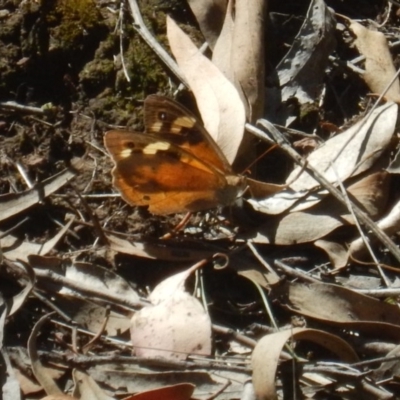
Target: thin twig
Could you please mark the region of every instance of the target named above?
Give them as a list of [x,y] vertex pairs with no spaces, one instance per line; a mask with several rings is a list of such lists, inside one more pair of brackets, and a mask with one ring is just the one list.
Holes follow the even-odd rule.
[[349,198],[346,190],[342,182],[339,178],[338,174],[335,167],[333,163],[330,164],[337,178],[338,184],[346,201],[348,209],[352,216],[356,226],[362,239],[364,244],[368,250],[371,257],[373,259],[381,277],[387,287],[392,286],[389,280],[386,276],[376,256],[375,255],[371,246],[360,225],[359,221],[354,211],[354,204]]
[[266,262],[262,256],[259,253],[254,245],[251,241],[247,241],[247,245],[250,249],[253,254],[257,259],[277,280],[277,281],[281,280],[281,279],[274,269],[270,266],[268,262]]
[[[261,120],[262,124],[273,137],[275,141],[295,162],[301,166],[306,166],[307,172],[327,190],[343,205],[347,206],[345,198],[339,190],[335,187],[311,165],[306,165],[307,161],[297,153],[285,139],[281,132],[271,123],[266,120]],[[373,233],[400,263],[400,251],[393,241],[372,221],[370,217],[363,212],[360,208],[355,205],[353,206],[354,212],[362,223],[368,227]],[[268,142],[272,142],[265,132],[252,126],[251,131],[254,135]]]
[[15,102],[13,101],[8,101],[6,102],[0,102],[0,109],[3,109],[13,111],[20,111],[26,113],[32,114],[43,115],[47,112],[41,108],[23,105]]
[[120,47],[120,51],[121,63],[124,74],[128,82],[130,82],[130,78],[126,66],[123,53],[123,38],[124,34],[123,25],[124,5],[124,2],[121,2],[118,23],[119,27]]
[[177,64],[166,51],[155,39],[147,27],[144,22],[139,8],[136,0],[128,0],[134,22],[133,26],[134,28],[148,45],[157,55],[180,81],[188,88],[188,85],[185,78],[182,74]]
[[63,276],[55,273],[49,270],[43,270],[35,268],[34,270],[37,277],[46,280],[50,281],[54,283],[61,284],[66,287],[84,295],[100,299],[105,300],[113,304],[117,304],[130,309],[136,309],[141,308],[148,305],[148,303],[139,300],[135,302],[128,299],[122,296],[113,295],[113,294],[91,288],[81,283]]
[[251,374],[251,368],[243,366],[233,366],[228,363],[212,359],[208,360],[205,358],[202,360],[190,361],[170,360],[163,358],[144,358],[132,356],[121,356],[117,355],[103,356],[90,356],[70,354],[60,359],[55,353],[50,353],[45,357],[51,360],[57,360],[61,361],[66,360],[76,366],[85,367],[92,365],[98,365],[111,363],[126,364],[148,367],[178,370],[189,370],[206,369],[213,370],[217,369],[229,371],[234,371]]
[[294,269],[294,268],[288,266],[282,262],[278,260],[275,260],[274,263],[277,267],[281,269],[286,275],[311,283],[321,283],[321,281],[315,278],[310,276],[306,273],[302,271]]
[[257,341],[235,331],[235,330],[221,326],[214,324],[212,326],[213,331],[216,333],[222,334],[231,337],[240,343],[251,348],[255,347],[257,343]]

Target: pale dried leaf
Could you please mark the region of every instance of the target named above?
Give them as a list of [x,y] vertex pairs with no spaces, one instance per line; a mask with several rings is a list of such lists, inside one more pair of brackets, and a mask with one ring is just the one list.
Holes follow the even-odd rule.
[[9,301],[9,308],[10,306],[9,314],[10,316],[14,314],[22,306],[34,287],[35,281],[35,274],[32,268],[29,264],[25,263],[19,264],[25,269],[26,275],[28,279],[26,284],[24,288],[17,294],[12,297]]
[[336,275],[335,280],[343,286],[348,288],[357,290],[360,289],[366,290],[375,289],[381,285],[381,279],[377,276],[364,275],[360,275],[359,273],[355,274],[351,274],[343,276]]
[[[327,197],[318,204],[305,211],[301,211],[288,213],[279,218],[270,219],[266,224],[258,228],[255,236],[251,237],[254,242],[259,243],[270,243],[286,245],[311,242],[321,238],[344,224],[354,224],[354,220],[349,210],[331,197]],[[385,209],[389,192],[389,174],[385,171],[381,171],[369,173],[369,170],[364,176],[358,177],[349,181],[349,185],[347,191],[350,199],[358,206],[369,214],[373,219],[382,214]],[[347,257],[341,257],[340,266],[348,258]]]
[[[393,103],[389,103],[377,108],[371,115],[360,121],[341,134],[335,136],[329,140],[323,145],[316,150],[307,158],[307,162],[323,174],[326,179],[335,184],[338,180],[343,181],[351,176],[355,176],[369,169],[387,147],[393,135],[397,118],[397,105]],[[305,170],[290,186],[294,191],[302,191],[312,189],[319,185]],[[302,167],[298,167],[287,177],[287,183],[296,178]]]
[[213,253],[207,250],[200,250],[196,248],[191,248],[188,246],[182,246],[179,242],[176,246],[174,243],[169,243],[169,246],[165,246],[165,244],[162,240],[160,243],[152,242],[134,242],[123,239],[111,234],[106,234],[109,241],[109,246],[113,251],[145,258],[172,261],[182,261],[191,262],[210,257]]
[[232,8],[233,0],[229,0],[227,7],[224,21],[222,29],[214,48],[212,57],[212,61],[229,80],[229,81],[234,82],[234,74],[231,61],[232,47],[233,36],[234,26],[234,22],[232,12]]
[[385,211],[390,189],[390,174],[383,170],[376,172],[368,173],[356,178],[348,180],[347,192],[350,200],[369,215],[374,220],[378,218]]
[[50,252],[58,242],[65,234],[68,230],[71,225],[74,221],[72,218],[55,236],[43,244],[27,242],[21,242],[21,240],[9,235],[2,239],[1,243],[3,252],[9,260],[17,260],[28,261],[28,257],[33,254],[39,254],[44,255]]
[[36,346],[36,339],[43,325],[47,322],[49,318],[53,313],[42,316],[35,325],[28,340],[28,349],[29,357],[31,361],[32,371],[37,381],[41,384],[47,395],[62,396],[64,395],[57,385],[53,378],[47,374],[39,358]]
[[235,15],[232,44],[231,61],[235,85],[238,90],[242,91],[245,101],[246,113],[248,121],[254,122],[259,118],[263,116],[264,106],[264,100],[265,74],[264,67],[265,63],[264,54],[264,47],[265,11],[268,2],[265,0],[235,0]]
[[234,161],[243,138],[245,121],[245,111],[244,106],[235,87],[213,63],[203,55],[190,39],[178,26],[172,19],[167,17],[167,33],[171,50],[179,66],[186,78],[194,95],[206,129],[221,148],[229,163]]
[[[26,371],[21,371],[15,368],[14,367],[14,371],[20,387],[20,389],[24,395],[27,395],[39,392],[43,390],[42,386],[39,384],[33,376],[27,374],[25,375]],[[61,378],[65,373],[65,369],[61,368],[58,368],[53,365],[49,366],[50,367],[43,366],[44,371],[54,380]],[[18,361],[22,361],[19,358]],[[15,357],[15,351],[14,354]]]
[[[396,74],[396,69],[393,62],[386,37],[383,33],[371,30],[366,28],[356,21],[352,21],[349,28],[352,30],[356,37],[354,44],[360,53],[366,57],[365,64],[365,74],[362,76],[372,92],[378,94],[382,94],[384,90]],[[385,98],[389,101],[400,102],[400,83],[397,77],[385,94]]]
[[387,169],[388,172],[392,174],[400,174],[400,149],[398,149],[398,150],[392,161]]
[[195,354],[207,356],[211,354],[211,321],[198,300],[194,298],[187,293],[178,291],[171,299],[168,299],[156,305],[143,308],[132,317],[131,334],[131,339],[135,354],[141,357],[160,357],[173,360],[185,360],[189,354]]
[[[86,287],[97,290],[100,292],[107,293],[111,296],[116,296],[123,297],[132,302],[138,302],[139,296],[127,281],[113,271],[104,267],[92,263],[74,262],[67,262],[68,260],[55,257],[46,257],[34,255],[30,255],[28,258],[30,265],[38,271],[47,270],[63,276],[71,282],[78,282],[82,287]],[[60,293],[66,294],[76,293],[67,288],[60,288]]]
[[282,217],[273,217],[266,223],[257,229],[255,233],[248,232],[245,237],[256,243],[287,245],[312,242],[326,235],[342,225],[345,221],[344,216],[337,213],[332,212],[333,207],[326,203],[321,203],[309,210],[286,214]]
[[0,222],[15,215],[23,211],[37,203],[56,191],[75,177],[76,173],[73,169],[66,169],[51,177],[35,185],[35,187],[20,193],[14,194],[15,193],[10,194],[0,195]]
[[[390,236],[394,234],[400,230],[400,202],[396,202],[388,214],[378,221],[376,221],[377,227],[383,231]],[[349,247],[349,252],[353,257],[357,259],[362,258],[366,250],[364,242],[362,238],[358,238],[351,243]]]
[[12,366],[10,360],[7,349],[4,346],[4,327],[5,323],[8,313],[8,308],[6,302],[4,302],[2,294],[0,297],[0,369],[2,373],[1,386],[2,399],[12,399],[19,400],[21,399],[20,388],[15,374]]
[[276,184],[255,180],[250,178],[246,178],[246,183],[248,187],[252,199],[263,199],[274,194],[278,193],[287,188],[287,185],[281,184]]
[[259,341],[254,350],[252,358],[253,378],[254,389],[257,399],[272,400],[277,398],[275,383],[275,379],[278,366],[280,353],[288,340],[303,340],[310,341],[324,347],[337,355],[341,360],[349,363],[358,361],[358,356],[350,345],[338,336],[319,330],[303,328],[294,328],[287,330],[278,332],[265,336]]
[[193,266],[179,273],[177,273],[165,279],[157,285],[149,296],[149,299],[153,305],[156,305],[171,298],[178,292],[185,292],[185,283],[188,277],[195,271],[203,264],[198,263]]
[[386,358],[393,358],[397,357],[397,360],[389,361],[384,361],[376,370],[372,371],[372,375],[374,380],[379,381],[384,379],[388,376],[392,376],[399,377],[400,375],[400,364],[399,360],[400,352],[400,345],[398,345],[386,354]]
[[65,295],[60,299],[53,302],[58,306],[58,307],[66,312],[78,325],[83,326],[90,331],[96,333],[102,329],[106,317],[108,313],[107,323],[104,329],[104,333],[109,336],[115,336],[122,335],[128,331],[130,327],[130,320],[127,316],[112,310],[108,311],[106,307],[101,306],[97,304],[90,299],[83,299],[66,295]]
[[167,278],[154,289],[149,298],[154,305],[146,307],[134,314],[131,327],[131,340],[135,350],[135,354],[142,357],[160,357],[172,359],[184,360],[191,353],[206,355],[211,354],[211,321],[199,301],[185,292],[184,283],[188,276],[202,264],[197,264],[187,270]]
[[347,248],[343,245],[333,241],[325,240],[320,239],[314,242],[314,245],[319,248],[326,252],[330,260],[331,264],[334,269],[338,269],[342,268],[346,266],[348,261],[349,255]]
[[204,400],[208,399],[223,389],[228,378],[232,382],[229,387],[229,391],[225,391],[219,394],[218,399],[225,400],[232,400],[232,393],[235,393],[239,398],[242,389],[243,383],[248,377],[247,371],[240,374],[231,372],[227,378],[220,376],[221,370],[217,375],[204,370],[195,370],[169,369],[161,371],[151,370],[145,366],[136,365],[119,361],[114,363],[99,364],[91,366],[87,371],[95,380],[115,390],[120,390],[122,386],[130,393],[143,392],[156,389],[162,386],[184,383],[190,383],[196,386],[192,399]]
[[358,321],[386,323],[400,326],[400,312],[397,306],[380,301],[376,299],[337,285],[321,283],[303,284],[287,282],[274,290],[274,294],[280,298],[284,307],[306,316],[332,323],[340,324],[345,323],[354,323]]
[[188,0],[189,5],[198,22],[201,31],[211,49],[213,49],[222,29],[226,8],[226,0]]
[[107,395],[98,385],[91,376],[84,372],[74,369],[73,374],[75,384],[75,388],[74,395],[79,398],[83,400],[114,400],[114,398]]
[[[311,165],[330,182],[336,185],[339,180],[343,182],[351,176],[355,176],[369,169],[387,147],[393,135],[397,118],[397,104],[389,103],[378,108],[369,116],[360,121],[344,132],[330,139],[307,158],[307,162]],[[264,200],[248,200],[257,211],[269,214],[279,214],[296,204],[291,211],[299,211],[309,208],[319,202],[328,192],[322,191],[318,194],[313,193],[309,195],[309,191],[317,187],[319,183],[312,178],[306,170],[299,175],[302,167],[296,167],[287,179],[287,183],[293,182],[290,187]]]
[[[73,281],[78,282],[91,288],[112,295],[122,296],[127,299],[133,302],[139,301],[139,296],[132,288],[125,279],[109,269],[102,267],[98,265],[89,263],[76,262],[66,267],[65,273],[65,277]],[[67,288],[63,288],[59,293],[69,294],[74,292]]]

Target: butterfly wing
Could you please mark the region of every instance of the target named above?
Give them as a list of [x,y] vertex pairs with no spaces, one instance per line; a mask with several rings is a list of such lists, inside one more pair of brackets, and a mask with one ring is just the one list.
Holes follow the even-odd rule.
[[240,189],[237,183],[228,183],[225,175],[220,172],[212,166],[204,162],[192,154],[168,141],[161,140],[158,135],[119,131],[110,131],[105,134],[105,145],[115,163],[113,171],[113,184],[120,192],[124,200],[133,205],[149,206],[149,211],[155,214],[167,214],[188,211],[196,211],[215,207],[221,204],[230,204],[236,197]]
[[232,169],[221,150],[203,126],[189,110],[173,100],[163,96],[151,95],[146,98],[144,105],[144,119],[146,132],[156,135],[165,140],[185,150],[216,169],[225,174],[232,174]]

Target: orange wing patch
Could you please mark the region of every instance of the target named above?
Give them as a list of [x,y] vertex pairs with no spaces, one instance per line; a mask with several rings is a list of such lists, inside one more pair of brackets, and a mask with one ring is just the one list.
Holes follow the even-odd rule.
[[133,205],[148,206],[151,213],[158,214],[166,214],[202,210],[232,203],[244,188],[244,178],[234,175],[226,159],[216,144],[198,121],[183,107],[169,99],[158,96],[149,96],[145,102],[145,116],[146,134],[123,131],[113,131],[107,132],[104,139],[105,145],[114,160],[113,183],[125,201]]

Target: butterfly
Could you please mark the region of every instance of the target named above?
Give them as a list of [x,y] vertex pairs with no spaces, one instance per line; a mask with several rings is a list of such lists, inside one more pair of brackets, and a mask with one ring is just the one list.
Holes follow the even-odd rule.
[[147,206],[151,213],[161,215],[184,212],[193,212],[231,204],[246,189],[245,177],[234,174],[230,165],[221,150],[200,122],[182,105],[164,96],[150,95],[144,101],[144,133],[114,130],[107,132],[104,138],[104,143],[115,164],[112,172],[113,184],[127,203],[137,206]]

